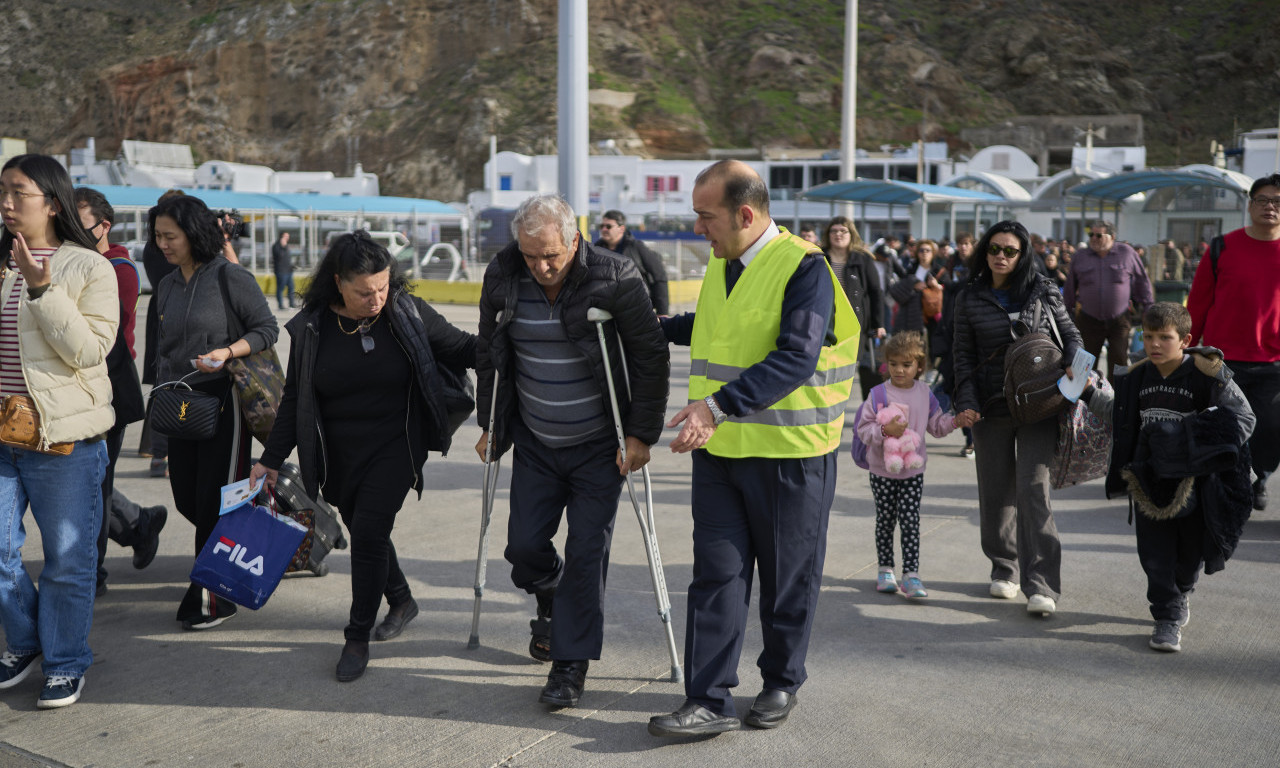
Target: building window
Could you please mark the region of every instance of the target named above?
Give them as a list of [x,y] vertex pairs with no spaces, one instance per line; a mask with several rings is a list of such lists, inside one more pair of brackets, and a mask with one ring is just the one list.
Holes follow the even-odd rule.
[[839,180],[840,170],[839,166],[835,165],[824,165],[822,166],[811,166],[810,170],[811,180],[810,186],[817,186],[827,182]]
[[645,185],[646,199],[651,201],[658,199],[660,195],[667,193],[674,193],[679,191],[679,176],[645,176]]
[[770,180],[769,185],[771,189],[787,189],[798,190],[804,188],[804,166],[774,166],[770,168]]
[[991,167],[993,171],[1008,171],[1010,168],[1010,157],[1008,153],[993,153],[992,158]]

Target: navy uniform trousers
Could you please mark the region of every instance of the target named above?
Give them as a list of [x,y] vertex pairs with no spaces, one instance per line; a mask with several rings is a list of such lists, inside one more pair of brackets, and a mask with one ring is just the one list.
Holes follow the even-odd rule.
[[753,571],[758,566],[760,578],[760,616],[764,648],[758,660],[765,688],[794,693],[806,679],[805,660],[822,577],[829,515],[836,483],[836,453],[801,459],[742,458],[728,459],[697,449],[693,454],[694,571],[689,591],[685,649],[687,699],[724,716],[736,716],[731,690],[738,685],[737,671],[749,609]]
[[[603,600],[612,533],[624,477],[616,466],[617,441],[612,431],[577,444],[559,448],[546,447],[517,416],[510,421],[515,446],[505,558],[512,564],[513,585],[534,594],[555,587],[550,653],[555,661],[599,659],[603,642]],[[563,560],[552,542],[563,515],[568,526]]]

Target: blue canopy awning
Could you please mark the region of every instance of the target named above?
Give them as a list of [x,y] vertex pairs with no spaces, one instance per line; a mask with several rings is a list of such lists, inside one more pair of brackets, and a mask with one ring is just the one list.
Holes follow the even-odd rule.
[[986,192],[962,188],[894,180],[857,179],[850,181],[831,181],[802,192],[801,197],[809,200],[909,205],[917,202],[934,203],[1007,203],[1006,198]]
[[1075,186],[1066,192],[1066,196],[1077,197],[1086,197],[1118,202],[1149,190],[1168,187],[1205,186],[1220,188],[1247,195],[1249,186],[1247,178],[1233,172],[1211,168],[1206,171],[1204,166],[1193,169],[1167,170],[1152,169],[1119,173]]
[[[330,195],[295,193],[256,193],[206,189],[183,189],[184,193],[202,199],[211,209],[236,209],[246,213],[265,212],[299,214],[309,213],[322,214],[413,215],[437,215],[460,216],[464,214],[456,208],[435,200],[397,197]],[[86,185],[101,192],[115,208],[150,208],[166,190],[161,188],[101,185]]]

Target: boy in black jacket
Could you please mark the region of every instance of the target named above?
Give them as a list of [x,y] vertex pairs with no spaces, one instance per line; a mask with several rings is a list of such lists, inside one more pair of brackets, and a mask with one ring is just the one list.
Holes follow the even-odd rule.
[[1114,423],[1114,441],[1106,487],[1108,498],[1127,492],[1138,513],[1134,518],[1138,554],[1148,581],[1147,595],[1155,625],[1148,645],[1158,651],[1179,652],[1182,628],[1190,619],[1188,595],[1193,591],[1202,565],[1206,574],[1220,570],[1233,551],[1252,507],[1247,442],[1256,418],[1217,349],[1208,346],[1189,349],[1191,317],[1181,304],[1158,302],[1144,311],[1142,337],[1147,358],[1113,375],[1114,394],[1088,387],[1083,395],[1092,412]]

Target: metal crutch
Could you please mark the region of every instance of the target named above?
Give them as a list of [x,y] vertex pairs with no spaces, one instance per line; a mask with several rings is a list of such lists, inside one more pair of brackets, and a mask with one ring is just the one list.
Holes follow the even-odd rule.
[[500,468],[500,457],[495,456],[495,437],[494,428],[499,378],[499,373],[495,367],[489,423],[485,453],[481,526],[475,573],[473,614],[467,649],[475,649],[479,647],[479,623],[487,571],[488,535]]
[[[659,615],[663,623],[671,662],[671,682],[681,682],[684,678],[677,651],[671,621],[671,606],[656,537],[650,477],[647,465],[641,469],[644,486],[645,507],[642,513],[631,473],[626,474],[627,487],[641,529],[653,587]],[[604,358],[604,366],[619,446],[625,462],[626,454],[626,444],[611,368],[608,363],[604,323],[614,318],[609,311],[598,308],[590,308],[587,314],[587,320],[596,324],[599,340]],[[624,380],[629,397],[631,392],[624,351],[619,343],[619,352],[623,368]]]

